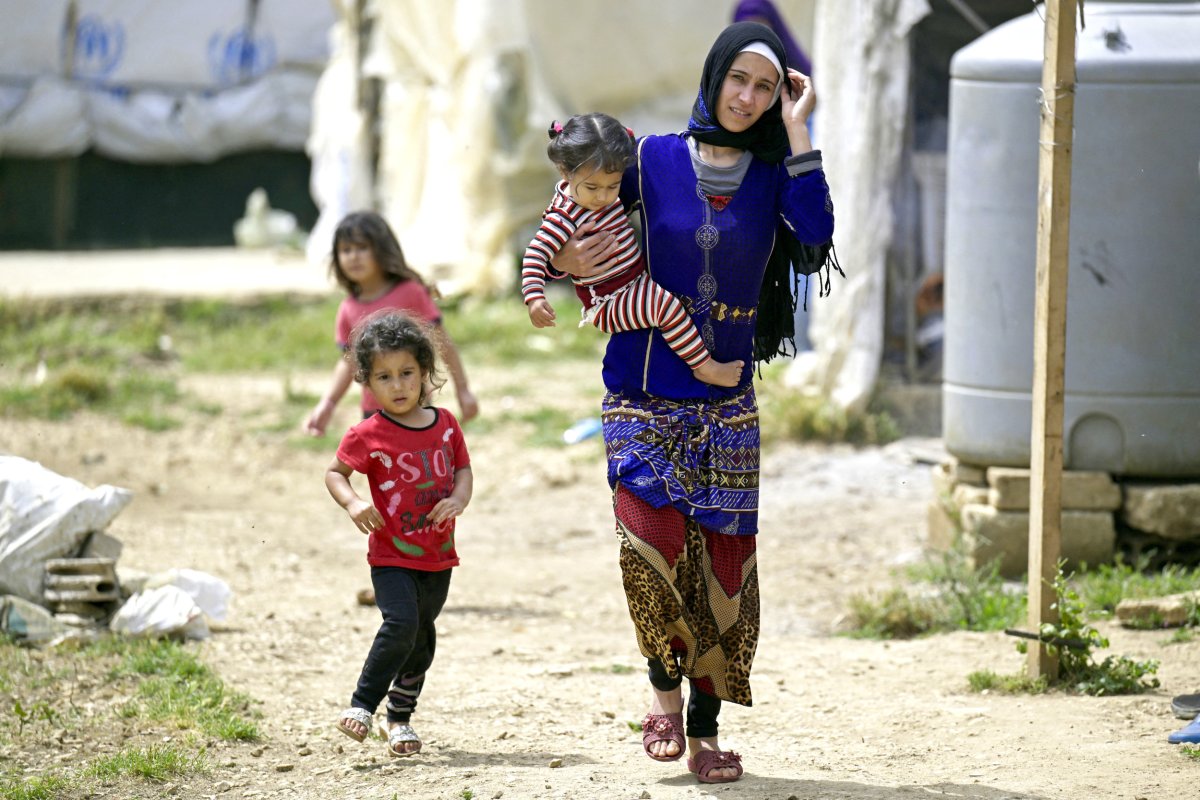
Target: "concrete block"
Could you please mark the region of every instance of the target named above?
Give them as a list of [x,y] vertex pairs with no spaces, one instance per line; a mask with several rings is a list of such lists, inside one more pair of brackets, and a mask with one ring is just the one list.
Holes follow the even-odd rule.
[[[1027,512],[1000,511],[991,505],[971,504],[961,508],[962,536],[969,555],[978,567],[998,559],[1000,573],[1008,578],[1018,577],[1027,572],[1029,540],[1029,516]],[[1112,513],[1093,511],[1064,511],[1062,517],[1062,530],[1061,553],[1071,567],[1085,562],[1090,565],[1112,562],[1116,539],[1114,519]]]
[[[1115,511],[1122,506],[1122,495],[1120,486],[1114,482],[1108,473],[1099,471],[1063,471],[1062,476],[1062,508],[1066,510]],[[990,489],[988,502],[999,510],[1012,511],[1027,511],[1030,507],[1030,469],[1003,467],[988,467],[986,477]]]
[[1125,522],[1133,528],[1169,539],[1179,541],[1200,538],[1200,484],[1126,484],[1124,505],[1122,514]]

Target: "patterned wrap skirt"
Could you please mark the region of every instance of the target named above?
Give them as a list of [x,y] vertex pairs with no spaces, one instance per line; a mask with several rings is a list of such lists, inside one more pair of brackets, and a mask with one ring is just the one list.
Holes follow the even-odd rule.
[[759,450],[758,412],[753,388],[725,401],[680,403],[656,398],[632,399],[610,392],[604,399],[602,415],[610,484],[613,488],[623,585],[642,654],[661,661],[672,678],[688,677],[695,688],[720,699],[751,706],[749,675],[759,633],[759,604],[756,548]]

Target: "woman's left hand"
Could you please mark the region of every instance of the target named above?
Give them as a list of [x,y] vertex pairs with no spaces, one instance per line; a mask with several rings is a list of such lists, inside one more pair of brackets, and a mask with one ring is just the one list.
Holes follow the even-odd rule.
[[782,106],[782,114],[785,124],[793,124],[806,125],[808,119],[815,107],[816,101],[816,95],[811,78],[793,69],[788,69],[788,80],[783,89],[781,94]]

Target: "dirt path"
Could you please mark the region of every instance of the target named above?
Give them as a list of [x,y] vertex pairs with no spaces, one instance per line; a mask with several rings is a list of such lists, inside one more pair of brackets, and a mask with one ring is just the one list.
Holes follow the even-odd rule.
[[[721,719],[724,744],[744,754],[748,774],[736,786],[700,787],[681,765],[646,760],[629,724],[643,717],[648,695],[619,584],[601,448],[595,439],[565,450],[524,447],[516,425],[485,424],[468,428],[478,488],[457,535],[463,560],[439,625],[438,655],[414,722],[427,748],[415,759],[388,759],[380,740],[358,745],[333,730],[377,624],[377,611],[356,605],[355,591],[368,585],[363,542],[325,492],[320,478],[330,454],[287,447],[280,436],[254,433],[283,390],[275,380],[196,380],[193,390],[220,399],[227,411],[216,419],[198,418],[177,431],[153,435],[90,416],[65,424],[5,421],[0,446],[92,485],[107,483],[131,488],[136,497],[110,530],[126,544],[121,567],[151,571],[190,566],[225,578],[236,593],[230,624],[201,646],[227,682],[261,700],[265,743],[213,747],[211,776],[161,788],[164,796],[250,798],[580,798],[924,798],[1196,798],[1200,767],[1164,741],[1181,724],[1169,715],[1170,696],[1200,687],[1200,643],[1164,646],[1167,635],[1110,629],[1113,653],[1161,660],[1162,690],[1139,697],[1007,697],[969,693],[965,676],[977,669],[1016,672],[1023,663],[1007,636],[963,633],[907,642],[858,641],[829,635],[851,594],[886,586],[894,569],[921,556],[929,466],[913,461],[910,441],[877,450],[789,446],[765,452],[760,549],[764,631],[754,671],[755,708],[726,707]],[[539,377],[480,369],[472,370],[486,412],[518,411],[531,400],[523,387]],[[581,416],[595,407],[595,375],[557,375],[556,403]]]

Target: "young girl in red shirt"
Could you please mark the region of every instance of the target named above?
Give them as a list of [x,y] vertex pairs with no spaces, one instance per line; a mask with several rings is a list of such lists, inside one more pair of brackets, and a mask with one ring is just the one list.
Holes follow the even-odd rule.
[[[347,431],[324,477],[329,492],[363,534],[369,536],[368,555],[375,598],[383,619],[366,659],[348,709],[339,716],[337,729],[359,742],[368,735],[378,705],[386,698],[389,755],[406,757],[421,749],[421,740],[409,723],[434,655],[436,638],[434,623],[446,600],[452,568],[460,562],[455,549],[455,520],[471,500],[473,482],[470,461],[461,428],[450,411],[428,405],[428,392],[438,385],[435,345],[429,327],[403,312],[384,311],[368,317],[351,337],[353,377],[370,389],[381,409]],[[349,482],[354,471],[366,474],[371,499],[361,498]]]

